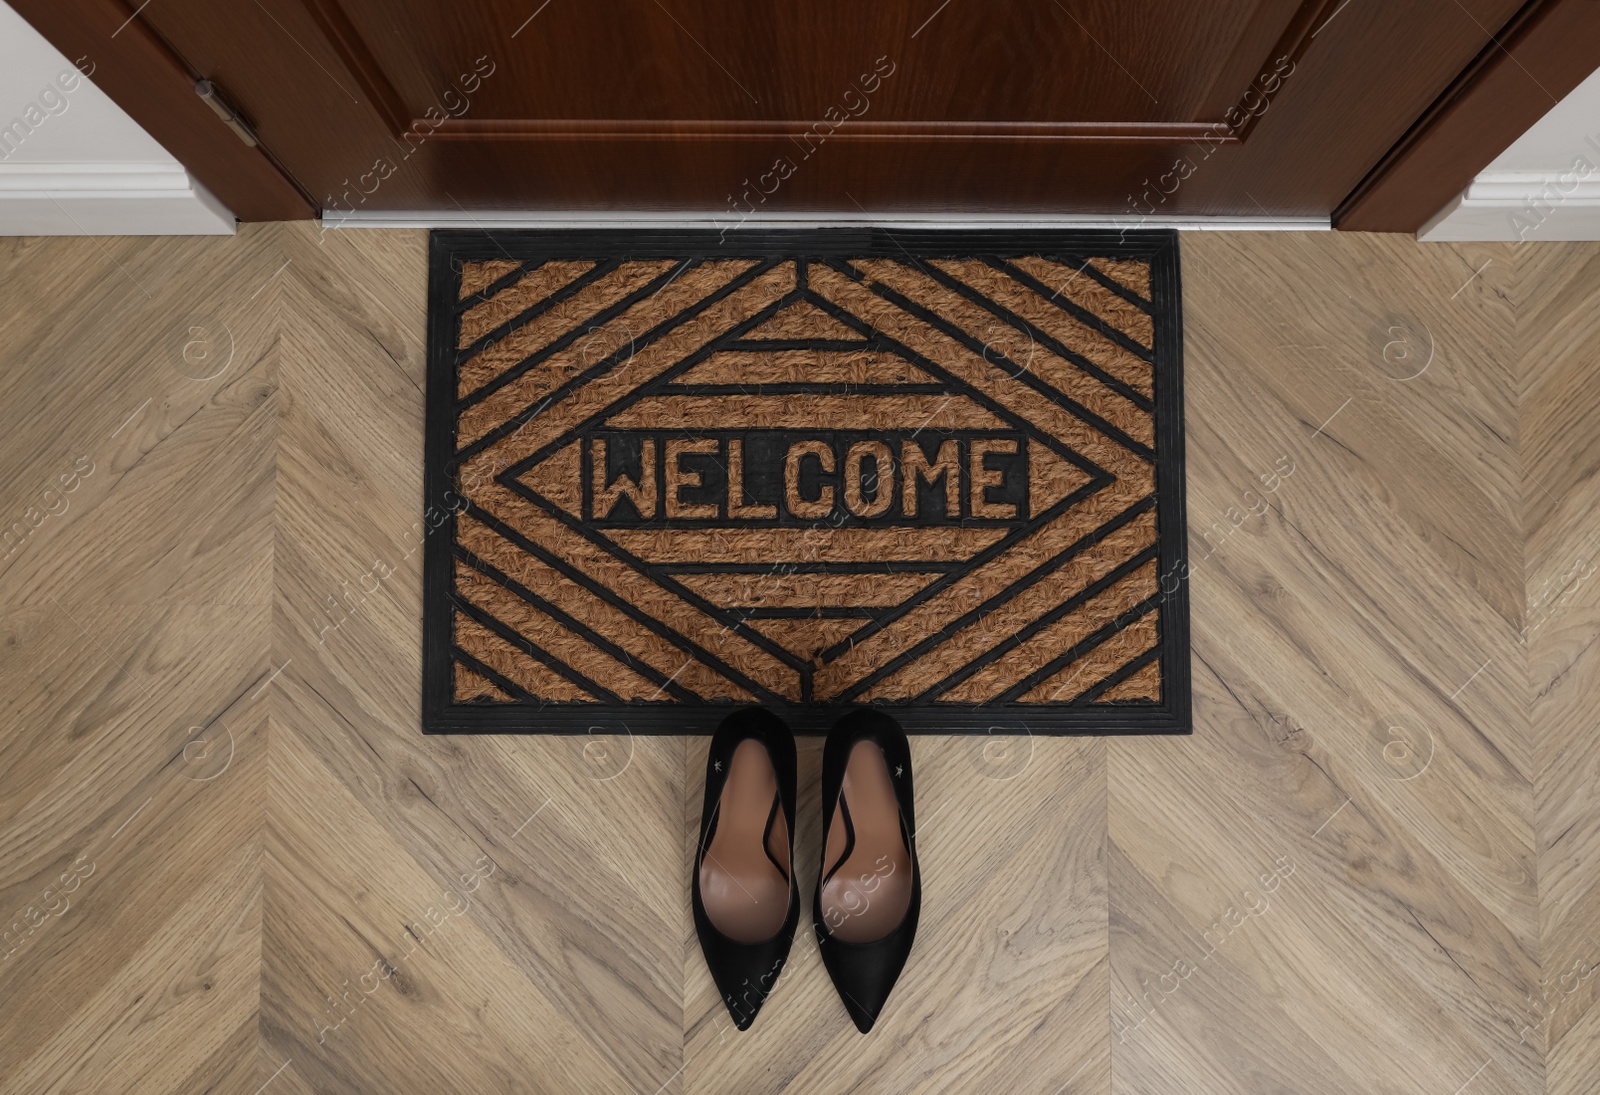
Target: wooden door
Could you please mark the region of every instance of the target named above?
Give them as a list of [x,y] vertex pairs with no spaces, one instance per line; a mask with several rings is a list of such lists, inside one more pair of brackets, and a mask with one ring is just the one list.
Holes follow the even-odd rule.
[[[78,9],[73,27],[132,20],[190,73],[211,79],[250,121],[266,151],[315,206],[333,210],[654,209],[713,211],[734,224],[753,211],[943,211],[1144,214],[1328,215],[1517,11],[1520,0],[1117,0],[807,0],[608,0],[160,0],[134,8],[120,0],[18,0],[47,34],[72,37],[62,8]],[[235,140],[218,122],[211,140]]]

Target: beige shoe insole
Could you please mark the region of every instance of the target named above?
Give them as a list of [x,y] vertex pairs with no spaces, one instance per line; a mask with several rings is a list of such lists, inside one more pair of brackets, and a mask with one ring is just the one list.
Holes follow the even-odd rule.
[[[901,830],[899,810],[889,769],[880,746],[863,740],[852,747],[841,785],[840,798],[848,807],[856,839],[849,857],[822,887],[821,902],[825,925],[833,936],[846,942],[865,943],[883,938],[902,922],[911,903],[912,883],[910,854]],[[840,806],[836,804],[826,841],[824,878],[843,854],[848,840]]]
[[777,778],[764,745],[748,738],[736,746],[718,804],[715,833],[703,856],[698,876],[702,899],[710,923],[722,934],[740,943],[764,942],[777,934],[786,919],[790,897],[789,870],[789,834],[781,806],[774,818],[768,846],[783,870],[774,865],[763,845],[767,822],[778,794]]

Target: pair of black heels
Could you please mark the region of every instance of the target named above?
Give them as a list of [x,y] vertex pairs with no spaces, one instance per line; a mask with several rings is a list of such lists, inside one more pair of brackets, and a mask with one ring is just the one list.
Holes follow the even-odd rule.
[[[792,866],[796,789],[796,754],[793,736],[780,718],[763,708],[745,708],[725,718],[710,742],[700,836],[691,885],[695,926],[710,971],[737,1029],[746,1031],[777,982],[792,945],[800,914],[799,888]],[[853,1021],[863,1034],[872,1028],[909,956],[920,912],[921,882],[916,852],[911,758],[907,738],[895,720],[882,712],[859,708],[836,723],[826,741],[822,774],[823,856],[812,912],[820,956]]]

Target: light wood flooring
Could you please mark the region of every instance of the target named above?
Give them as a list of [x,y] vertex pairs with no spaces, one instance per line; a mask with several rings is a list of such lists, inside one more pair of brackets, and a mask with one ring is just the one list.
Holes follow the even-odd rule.
[[[748,1034],[731,1029],[695,947],[686,891],[703,762],[695,739],[422,737],[418,727],[425,234],[251,226],[234,239],[7,239],[0,249],[0,529],[25,529],[0,561],[0,1062],[0,1092],[479,1093],[903,1092],[1477,1095],[1600,1091],[1600,646],[1600,244],[1444,245],[1338,234],[1191,234],[1183,237],[1196,730],[1192,738],[915,740],[926,898],[917,951],[874,1034],[856,1034],[804,934],[777,991]],[[802,886],[816,857],[818,742],[802,745]]]

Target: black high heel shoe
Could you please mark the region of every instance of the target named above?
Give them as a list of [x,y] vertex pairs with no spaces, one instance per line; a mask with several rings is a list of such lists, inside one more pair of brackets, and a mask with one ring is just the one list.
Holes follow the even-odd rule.
[[700,834],[691,886],[694,920],[702,952],[727,1009],[739,1031],[748,1029],[777,980],[790,951],[801,905],[791,861],[796,795],[796,752],[793,737],[783,722],[765,708],[744,708],[726,717],[710,740]]
[[880,711],[859,708],[836,722],[825,744],[822,777],[824,851],[812,916],[823,961],[854,1023],[863,1034],[871,1030],[910,954],[920,913],[921,883],[916,849],[912,766],[908,741],[896,720]]

